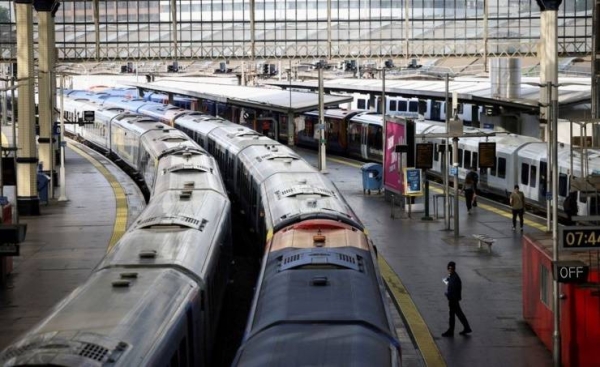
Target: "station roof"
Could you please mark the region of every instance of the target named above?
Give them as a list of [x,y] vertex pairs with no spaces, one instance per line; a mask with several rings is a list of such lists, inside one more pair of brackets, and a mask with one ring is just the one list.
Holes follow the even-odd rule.
[[[459,102],[480,105],[491,105],[500,106],[523,110],[539,110],[540,96],[539,78],[521,78],[520,98],[505,98],[493,95],[490,80],[486,78],[465,77],[467,78],[457,78],[449,82],[450,99],[453,91],[458,93]],[[405,80],[392,79],[385,82],[386,94],[403,96],[410,98],[415,97],[425,99],[444,100],[446,95],[445,80]],[[590,102],[591,98],[591,83],[589,78],[560,78],[559,83],[559,105],[571,105]],[[382,79],[334,79],[325,81],[324,86],[326,92],[371,93],[381,93],[382,85]],[[315,91],[318,86],[316,80],[305,81],[265,82],[267,84],[284,88],[301,88]]]
[[[154,91],[162,93],[172,93],[178,95],[205,99],[237,106],[267,110],[285,113],[301,113],[318,109],[318,93],[286,91],[279,89],[264,87],[251,87],[232,85],[205,83],[174,78],[172,79],[163,79],[149,83],[129,82],[124,84],[136,87],[145,91]],[[324,95],[324,105],[327,106],[350,102],[353,100],[353,96]]]

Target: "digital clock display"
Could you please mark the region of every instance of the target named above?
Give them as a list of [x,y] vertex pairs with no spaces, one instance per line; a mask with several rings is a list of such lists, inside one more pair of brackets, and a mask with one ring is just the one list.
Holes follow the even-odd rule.
[[566,250],[581,250],[585,251],[589,250],[600,249],[600,227],[588,226],[577,226],[573,227],[566,227],[560,228],[560,233],[559,237],[561,241],[562,248]]

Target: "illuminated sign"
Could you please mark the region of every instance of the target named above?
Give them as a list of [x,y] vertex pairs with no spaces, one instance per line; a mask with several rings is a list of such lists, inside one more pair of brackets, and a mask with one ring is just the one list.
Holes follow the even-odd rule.
[[588,277],[589,271],[589,267],[580,261],[554,261],[553,264],[553,276],[556,281],[560,283],[579,283],[586,282]]
[[572,226],[568,227],[559,227],[559,239],[562,250],[580,251],[596,250],[600,249],[600,227],[596,226]]

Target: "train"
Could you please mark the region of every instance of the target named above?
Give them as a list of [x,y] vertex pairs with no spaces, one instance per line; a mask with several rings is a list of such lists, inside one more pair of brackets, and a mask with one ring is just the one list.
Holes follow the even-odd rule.
[[[459,138],[459,147],[458,165],[459,179],[461,183],[472,166],[478,170],[480,181],[478,187],[480,191],[507,199],[514,186],[518,184],[525,195],[528,207],[544,212],[551,191],[547,182],[547,144],[538,138],[480,128],[464,126],[464,134],[480,132],[491,136],[487,138]],[[327,151],[333,154],[346,156],[366,161],[383,163],[383,136],[384,126],[382,116],[375,112],[332,108],[324,110],[324,119],[326,130]],[[570,195],[577,196],[577,215],[583,216],[600,214],[599,194],[600,190],[596,182],[600,172],[599,150],[589,149],[585,153],[562,142],[558,144],[558,165],[559,169],[558,200],[557,206],[561,215],[565,216],[563,202]],[[299,115],[295,120],[295,144],[317,150],[319,114],[316,110]],[[495,142],[497,151],[496,168],[478,169],[478,146],[481,141]],[[416,134],[445,133],[445,124],[437,121],[428,120],[421,118],[408,118],[414,121]],[[443,179],[442,153],[437,148],[443,143],[442,139],[425,139],[435,144],[435,149],[433,167],[426,172],[434,179]],[[174,116],[164,113],[162,119],[165,123],[172,124]],[[132,104],[126,99],[120,99],[124,104]],[[118,104],[120,97],[111,97]],[[414,109],[417,101],[413,101],[412,107],[406,107]],[[143,102],[147,109],[154,108]],[[176,114],[186,110],[181,108]]]
[[231,204],[216,160],[195,142],[179,130],[142,115],[117,108],[103,108],[99,105],[81,100],[73,100],[65,105],[64,118],[76,116],[76,108],[95,111],[95,123],[90,125],[67,125],[70,132],[83,135],[94,145],[115,156],[142,178],[151,193],[149,202],[140,215],[94,270],[89,278],[56,306],[42,321],[0,353],[0,366],[209,366],[219,318],[229,274],[232,254]]
[[[84,91],[64,91],[64,117],[75,124],[68,124],[71,133],[90,141],[94,145],[105,146],[127,162],[138,162],[139,175],[148,179],[148,184],[152,187],[152,172],[164,174],[165,170],[143,169],[152,159],[141,152],[130,134],[121,133],[122,126],[108,116],[112,114],[134,115],[149,121],[164,121],[214,156],[224,185],[235,205],[247,218],[254,241],[263,256],[251,312],[241,345],[234,362],[234,366],[317,365],[323,363],[352,366],[374,365],[383,366],[401,366],[401,350],[390,312],[384,284],[378,269],[376,249],[363,225],[333,183],[288,147],[255,131],[218,117],[122,96],[112,97],[106,90],[99,93]],[[127,266],[127,256],[158,255],[143,245],[152,241],[132,230],[120,242],[98,269],[114,266]],[[185,339],[187,344],[171,339],[154,342],[158,344],[179,344],[178,356],[183,352],[189,353],[192,339]],[[172,323],[190,328],[191,312],[182,312],[172,317]],[[95,110],[95,121],[91,124],[82,123],[83,111]],[[196,354],[193,364],[191,357],[178,357],[188,365],[203,365]],[[135,222],[151,224],[153,216],[149,215]],[[201,340],[209,347],[211,336],[207,333]],[[186,247],[189,239],[179,238],[180,246]],[[345,350],[359,351],[358,355],[340,353]],[[125,250],[129,241],[137,243],[129,250]],[[315,339],[315,335],[328,340],[327,344]],[[283,337],[287,342],[284,349],[279,349]],[[174,335],[160,334],[155,338],[170,337]],[[145,332],[130,330],[140,336]],[[207,296],[199,292],[201,301]],[[307,349],[313,350],[311,354],[303,353]],[[136,327],[145,330],[141,322]],[[222,223],[224,229],[231,224]],[[142,348],[141,353],[151,354]],[[19,342],[14,348],[24,345]]]

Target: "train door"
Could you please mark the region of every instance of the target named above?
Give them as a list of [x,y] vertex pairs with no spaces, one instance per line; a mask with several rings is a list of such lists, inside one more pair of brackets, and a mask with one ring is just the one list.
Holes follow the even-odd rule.
[[369,126],[366,124],[360,124],[361,145],[360,152],[360,157],[363,159],[367,159],[368,155],[369,130]]
[[441,102],[435,101],[431,101],[431,107],[429,117],[429,119],[434,120],[440,121],[441,119]]
[[350,121],[348,127],[348,140],[347,151],[348,155],[356,157],[360,157],[361,155],[362,127],[362,123],[354,122]]
[[519,183],[521,191],[523,192],[525,197],[536,202],[539,202],[539,192],[537,186],[537,178],[538,174],[537,169],[536,162],[530,159],[525,159],[520,162],[520,167],[517,168],[520,170]]
[[547,166],[547,162],[543,161],[540,161],[539,166],[539,170],[538,191],[538,198],[541,200],[545,199],[546,195],[546,189],[547,181],[546,183]]
[[366,158],[370,160],[379,162],[383,162],[383,129],[381,125],[369,124],[368,127],[368,144],[366,150]]

